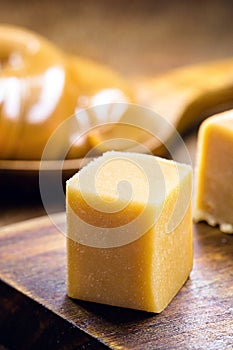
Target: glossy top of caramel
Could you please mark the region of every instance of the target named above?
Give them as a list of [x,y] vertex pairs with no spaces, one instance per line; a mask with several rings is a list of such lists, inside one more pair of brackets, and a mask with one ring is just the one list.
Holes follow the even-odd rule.
[[[0,26],[0,137],[0,159],[40,159],[46,144],[54,130],[67,118],[85,108],[104,103],[121,102],[130,102],[130,91],[126,82],[114,72],[108,68],[78,57],[69,56],[47,40],[36,34],[25,29],[11,26]],[[59,137],[55,146],[46,157],[53,159],[59,158],[64,147],[69,148],[70,140],[72,140],[72,130],[66,130]],[[79,146],[75,148],[75,157],[83,156],[89,147],[84,137]]]

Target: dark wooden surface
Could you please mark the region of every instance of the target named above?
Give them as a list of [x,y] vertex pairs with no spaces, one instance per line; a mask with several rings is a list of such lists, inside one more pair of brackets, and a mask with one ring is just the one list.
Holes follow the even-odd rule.
[[[53,225],[48,218],[44,217],[8,227],[2,230],[0,234],[0,259],[1,269],[0,276],[1,280],[54,313],[67,321],[66,327],[73,325],[81,332],[113,349],[230,349],[233,343],[233,236],[221,234],[217,229],[211,228],[204,224],[199,224],[194,226],[195,263],[190,278],[179,293],[162,313],[158,315],[132,310],[100,305],[92,303],[71,300],[66,295],[65,277],[66,273],[65,250],[65,238]],[[18,328],[12,324],[12,331]],[[15,304],[14,298],[8,298]],[[0,336],[4,339],[4,334]]]
[[56,350],[60,349],[69,350],[85,349],[94,350],[108,349],[104,345],[86,334],[73,325],[67,322],[63,319],[52,312],[8,285],[4,283],[0,283],[0,297],[1,301],[0,306],[0,342],[5,345],[0,346],[0,350],[14,349],[19,350],[27,350],[31,349],[38,350]]

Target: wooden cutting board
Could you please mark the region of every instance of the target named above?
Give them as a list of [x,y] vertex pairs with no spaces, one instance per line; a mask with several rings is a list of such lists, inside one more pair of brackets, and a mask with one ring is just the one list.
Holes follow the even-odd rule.
[[[189,280],[170,304],[160,315],[85,302],[71,300],[66,295],[66,265],[65,238],[51,222],[47,216],[6,227],[0,231],[0,277],[2,281],[8,284],[28,298],[42,305],[85,334],[112,349],[220,349],[230,349],[233,343],[233,236],[221,234],[217,229],[208,227],[205,223],[194,225],[194,240],[195,256],[194,267]],[[57,214],[57,219],[65,224],[65,214]],[[99,349],[96,344],[92,349]]]

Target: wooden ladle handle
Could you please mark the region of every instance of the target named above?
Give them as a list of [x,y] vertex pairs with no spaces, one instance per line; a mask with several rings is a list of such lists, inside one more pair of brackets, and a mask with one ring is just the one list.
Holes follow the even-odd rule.
[[[119,150],[125,150],[125,143],[120,142],[114,144],[111,140],[125,139],[135,141],[146,149],[157,155],[163,156],[169,154],[167,146],[177,132],[183,133],[197,125],[206,117],[212,114],[226,109],[233,108],[233,59],[226,60],[187,67],[175,70],[154,78],[145,77],[135,79],[132,84],[136,104],[149,108],[156,113],[151,113],[146,110],[142,111],[129,107],[119,120],[120,124],[116,123],[111,129],[102,129],[95,133],[91,134],[90,140],[93,146],[96,146],[102,152],[108,150],[108,144]],[[124,128],[122,124],[126,125]]]
[[[191,66],[175,70],[154,78],[145,78],[139,79],[134,83],[137,101],[142,105],[148,106],[154,110],[169,121],[179,132],[183,133],[201,122],[203,118],[216,112],[231,108],[233,107],[233,59],[226,60]],[[156,153],[156,149],[152,150]]]

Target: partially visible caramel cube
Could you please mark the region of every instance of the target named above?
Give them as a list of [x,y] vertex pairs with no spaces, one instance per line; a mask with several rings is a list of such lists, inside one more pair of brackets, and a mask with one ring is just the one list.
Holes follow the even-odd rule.
[[233,111],[228,111],[209,118],[204,121],[200,128],[198,136],[197,177],[196,188],[196,196],[194,214],[195,221],[205,221],[212,226],[219,225],[220,231],[227,233],[233,233]]

